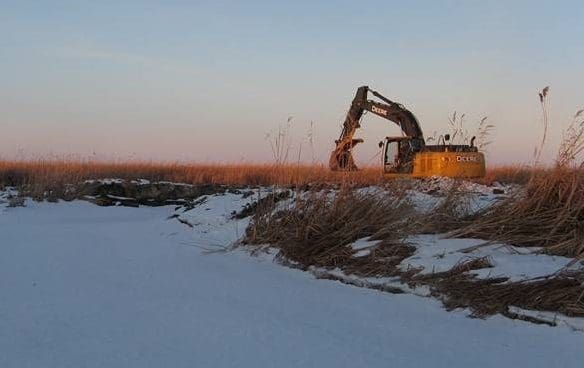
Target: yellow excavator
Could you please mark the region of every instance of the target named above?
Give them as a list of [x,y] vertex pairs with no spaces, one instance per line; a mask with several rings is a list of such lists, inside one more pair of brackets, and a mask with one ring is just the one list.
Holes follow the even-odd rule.
[[[386,137],[378,146],[383,149],[382,160],[384,174],[389,177],[404,177],[408,176],[420,178],[425,177],[440,176],[456,178],[479,178],[485,176],[485,160],[483,155],[474,144],[475,136],[470,140],[470,144],[449,144],[450,137],[447,133],[439,138],[438,144],[432,145],[426,144],[420,125],[413,113],[400,104],[392,101],[366,86],[358,88],[343,124],[343,128],[339,139],[335,141],[336,146],[330,157],[329,164],[332,171],[353,171],[358,170],[353,158],[352,151],[355,146],[364,141],[353,137],[356,131],[360,126],[360,121],[363,115],[367,111],[393,122],[401,128],[403,136],[397,137]],[[369,92],[380,101],[367,99]]]

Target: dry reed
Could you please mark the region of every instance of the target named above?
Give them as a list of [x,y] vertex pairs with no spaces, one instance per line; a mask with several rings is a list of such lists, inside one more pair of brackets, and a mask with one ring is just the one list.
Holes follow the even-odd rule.
[[[362,194],[353,190],[343,189],[339,193],[313,192],[297,196],[287,209],[275,211],[273,207],[268,207],[261,211],[257,211],[247,232],[246,244],[270,244],[280,250],[280,257],[304,268],[311,266],[330,268],[338,267],[349,272],[361,275],[375,276],[394,274],[394,267],[414,250],[404,243],[403,239],[407,232],[407,221],[413,210],[410,204],[401,199],[384,195]],[[354,257],[358,251],[350,246],[355,241],[366,237],[381,241],[364,257]]]
[[36,161],[0,161],[0,186],[19,186],[26,185],[49,188],[66,184],[75,184],[88,179],[118,178],[128,180],[146,179],[152,181],[167,181],[191,184],[214,184],[240,186],[272,185],[293,186],[316,184],[334,184],[373,185],[384,182],[379,168],[367,167],[358,172],[332,172],[324,165],[266,164],[196,164],[141,162],[93,162],[61,160],[38,160]]
[[[582,114],[584,110],[580,110],[575,115],[573,120],[564,134],[564,138],[558,151],[555,166],[546,170],[531,170],[531,175],[523,191],[519,191],[496,204],[460,221],[458,230],[454,231],[449,235],[459,237],[473,237],[525,247],[542,247],[547,253],[580,258],[584,257],[584,162],[577,162],[584,149],[584,121]],[[539,94],[543,114],[544,130],[542,141],[536,152],[535,163],[539,161],[546,139],[548,123],[547,98],[550,89],[546,87]]]
[[[584,150],[584,121],[581,117],[582,111],[579,111],[565,133],[563,141],[560,146],[554,167],[546,170],[532,171],[531,176],[523,191],[519,191],[496,204],[481,211],[471,217],[460,222],[460,229],[452,232],[450,236],[480,238],[525,247],[543,247],[546,252],[571,257],[584,258],[584,162],[578,162],[579,156]],[[545,108],[546,87],[540,95],[540,100]],[[544,116],[548,112],[544,109]]]
[[584,168],[575,168],[557,167],[555,170],[534,176],[523,191],[518,192],[502,201],[479,212],[460,224],[461,228],[452,232],[450,236],[461,237],[472,237],[511,244],[516,246],[533,247],[543,247],[545,251],[554,254],[572,257],[584,257]]
[[565,273],[538,280],[529,280],[514,282],[506,282],[502,279],[491,279],[477,280],[464,274],[458,276],[441,279],[433,283],[432,287],[435,295],[440,297],[448,310],[459,308],[471,308],[474,317],[484,317],[499,313],[515,319],[519,316],[511,314],[509,308],[516,307],[531,310],[558,312],[568,316],[584,317],[584,289],[583,285],[584,279],[584,271],[570,273]]

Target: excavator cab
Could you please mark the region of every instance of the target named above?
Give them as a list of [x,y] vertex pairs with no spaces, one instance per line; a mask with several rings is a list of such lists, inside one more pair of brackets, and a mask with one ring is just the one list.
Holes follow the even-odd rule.
[[410,137],[386,137],[385,141],[380,143],[380,147],[383,147],[383,164],[384,172],[390,174],[411,174],[413,170],[413,160],[416,153],[421,151],[423,144],[419,139]]

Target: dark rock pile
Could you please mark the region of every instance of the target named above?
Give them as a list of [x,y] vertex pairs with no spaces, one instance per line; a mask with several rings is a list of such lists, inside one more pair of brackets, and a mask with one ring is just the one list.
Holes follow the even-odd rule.
[[87,181],[75,186],[70,187],[63,199],[68,200],[78,199],[87,200],[101,206],[110,206],[119,205],[136,207],[140,205],[154,206],[173,205],[187,205],[191,203],[201,196],[229,192],[233,192],[237,190],[224,186],[208,184],[209,185],[191,185],[185,184],[164,182],[152,183],[147,183],[120,181]]

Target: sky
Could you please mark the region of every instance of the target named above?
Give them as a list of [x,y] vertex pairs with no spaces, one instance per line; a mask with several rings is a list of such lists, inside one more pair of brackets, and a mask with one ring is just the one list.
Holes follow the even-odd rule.
[[[326,162],[357,86],[366,85],[403,104],[416,115],[427,137],[449,132],[448,119],[454,111],[465,116],[468,133],[475,134],[478,120],[485,116],[495,127],[487,152],[488,164],[506,164],[531,161],[543,131],[538,91],[549,85],[550,133],[544,156],[551,161],[565,128],[576,111],[584,107],[584,41],[584,1],[234,1],[0,1],[0,158],[56,158],[69,157],[89,159],[218,162],[270,162],[274,159],[271,147],[281,130],[287,131],[284,141],[291,161]],[[366,114],[358,134],[366,140],[355,152],[360,164],[376,163],[380,139],[401,134],[398,127],[380,118]]]

